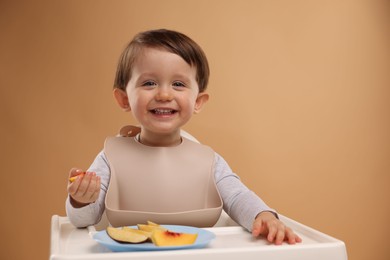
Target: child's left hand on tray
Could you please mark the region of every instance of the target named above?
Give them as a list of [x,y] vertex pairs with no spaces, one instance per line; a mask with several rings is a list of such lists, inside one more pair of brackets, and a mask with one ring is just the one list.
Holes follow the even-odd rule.
[[258,214],[253,224],[252,235],[255,237],[262,235],[271,243],[273,243],[277,245],[281,245],[283,241],[287,241],[289,244],[293,244],[301,242],[303,240],[299,236],[294,233],[292,229],[288,227],[271,212],[265,211]]

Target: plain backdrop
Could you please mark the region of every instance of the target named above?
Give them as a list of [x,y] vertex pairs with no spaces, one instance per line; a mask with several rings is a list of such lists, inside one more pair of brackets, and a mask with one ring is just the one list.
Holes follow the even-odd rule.
[[147,29],[166,28],[181,31],[199,43],[207,54],[211,68],[209,91],[211,98],[204,110],[185,127],[187,131],[222,155],[246,185],[282,214],[346,242],[349,259],[356,260],[390,260],[389,234],[390,228],[390,43],[389,2],[384,0],[309,1],[271,0],[186,0],[138,0],[126,1],[72,0],[24,1],[0,0],[0,43],[1,187],[0,191],[1,213],[0,259],[49,259],[51,215],[66,216],[64,205],[68,172],[71,167],[87,168],[100,150],[106,137],[115,134],[122,125],[136,123],[130,116],[118,108],[111,94],[117,60],[121,51],[134,34]]

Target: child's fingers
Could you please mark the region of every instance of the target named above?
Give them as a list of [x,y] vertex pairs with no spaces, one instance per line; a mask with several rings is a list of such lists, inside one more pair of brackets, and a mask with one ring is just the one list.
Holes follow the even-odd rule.
[[263,230],[263,222],[260,218],[259,220],[256,220],[253,225],[252,231],[252,235],[255,237],[256,237],[262,234]]
[[285,239],[285,230],[284,228],[281,228],[277,229],[277,231],[275,235],[275,244],[277,245],[281,245]]
[[[100,177],[96,176],[96,173],[91,172],[87,172],[84,176],[78,177],[74,182],[69,184],[68,187],[68,191],[72,198],[78,202],[81,203],[90,203],[95,201],[98,197],[100,190]],[[98,189],[96,188],[99,187]]]
[[302,240],[299,236],[294,233],[290,228],[286,228],[286,239],[290,245],[291,244],[300,243]]
[[75,180],[81,176],[82,176],[86,173],[80,169],[74,168],[72,168],[69,174],[69,182],[71,183],[75,181]]
[[92,194],[90,198],[90,201],[93,202],[97,200],[99,196],[100,188],[100,176],[96,176],[95,179],[96,179],[95,182],[94,192]]
[[92,201],[93,200],[95,200],[96,194],[97,193],[98,193],[100,189],[101,188],[97,189],[97,185],[99,177],[94,173],[91,173],[89,184],[85,193],[85,198]]
[[267,227],[268,231],[267,240],[272,243],[275,239],[277,235],[278,231],[278,229],[275,223],[273,222],[267,222]]
[[82,171],[84,170],[82,170],[78,168],[72,168],[69,172],[69,177],[73,177],[78,175],[84,172]]
[[269,242],[277,245],[281,245],[286,240],[289,244],[293,244],[301,242],[303,240],[299,236],[294,233],[292,229],[288,227],[282,222],[280,220],[273,217],[270,218],[268,214],[264,214],[257,216],[253,224],[252,231],[252,235],[256,237],[262,235],[264,235]]
[[83,178],[81,178],[83,177],[78,175],[70,178],[76,178],[73,181],[69,180],[68,183],[68,187],[67,189],[69,194],[73,196],[74,197],[78,191],[79,189],[79,187]]
[[[270,231],[267,237],[267,238],[269,242],[273,242],[277,245],[280,245],[284,242],[282,241],[286,241],[290,244],[294,244],[302,241],[300,237],[293,232],[293,230],[288,227],[287,227],[282,223],[280,222],[279,224],[274,227],[269,227]],[[275,234],[274,230],[276,230]]]
[[77,191],[78,195],[84,197],[87,192],[88,192],[88,188],[90,184],[93,173],[89,172],[86,172],[83,177],[78,178],[79,184]]

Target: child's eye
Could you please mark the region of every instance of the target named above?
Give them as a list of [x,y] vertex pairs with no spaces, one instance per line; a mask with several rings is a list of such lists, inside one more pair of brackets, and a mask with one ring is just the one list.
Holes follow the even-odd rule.
[[184,83],[180,82],[174,82],[172,85],[175,87],[183,87],[186,85]]
[[142,82],[142,86],[151,87],[156,85],[156,83],[152,81],[147,81],[143,83]]

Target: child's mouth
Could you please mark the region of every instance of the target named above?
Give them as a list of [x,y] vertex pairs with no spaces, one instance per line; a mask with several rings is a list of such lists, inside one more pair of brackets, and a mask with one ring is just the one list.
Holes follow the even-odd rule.
[[178,111],[171,109],[153,109],[152,108],[151,113],[158,115],[170,115],[175,113]]

